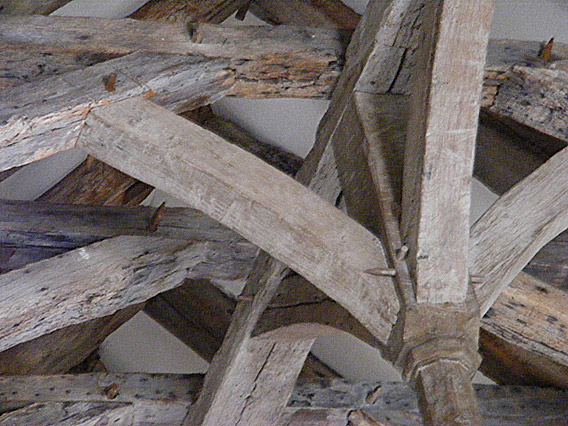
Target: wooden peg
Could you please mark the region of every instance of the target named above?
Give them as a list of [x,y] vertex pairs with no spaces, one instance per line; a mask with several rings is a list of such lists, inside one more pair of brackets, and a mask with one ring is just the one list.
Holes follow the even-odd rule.
[[166,203],[164,201],[156,210],[152,218],[149,227],[148,225],[148,230],[151,232],[155,232],[157,229],[164,215],[165,211],[165,207]]
[[408,246],[404,245],[403,246],[399,248],[396,252],[395,256],[398,261],[403,261],[406,257],[408,253],[409,250]]
[[109,92],[114,92],[116,89],[117,74],[113,72],[103,77],[103,83],[105,87],[105,90]]
[[374,269],[369,269],[365,271],[368,274],[376,276],[392,276],[390,277],[396,276],[396,270],[391,268],[372,268]]

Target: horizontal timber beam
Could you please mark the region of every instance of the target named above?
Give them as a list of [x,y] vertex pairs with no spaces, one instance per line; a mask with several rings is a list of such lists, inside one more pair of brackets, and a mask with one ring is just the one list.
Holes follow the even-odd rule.
[[[118,404],[131,405],[134,425],[146,419],[157,425],[180,425],[188,407],[193,403],[201,386],[202,376],[151,375],[141,374],[90,374],[86,375],[11,377],[0,377],[0,392],[3,404],[37,403],[48,407],[52,404],[98,404],[103,410]],[[389,426],[421,426],[416,399],[412,390],[403,384],[370,382],[357,383],[340,380],[319,380],[298,382],[285,411],[286,419],[277,426],[286,424],[327,426],[331,424],[344,426],[358,417],[365,416],[378,424]],[[488,426],[526,426],[536,424],[544,426],[554,426],[562,424],[568,414],[566,391],[530,387],[478,385],[475,389]],[[100,419],[103,413],[93,413],[92,418]]]

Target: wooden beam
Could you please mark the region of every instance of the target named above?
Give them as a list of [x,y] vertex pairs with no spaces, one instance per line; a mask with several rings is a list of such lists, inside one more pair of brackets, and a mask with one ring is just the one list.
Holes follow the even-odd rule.
[[568,189],[565,184],[566,166],[568,159],[568,148],[565,148],[500,198],[472,227],[470,247],[470,268],[473,275],[483,277],[483,282],[476,285],[476,291],[481,307],[482,315],[486,312],[502,291],[515,278],[542,247],[568,227]]
[[[74,148],[86,115],[92,108],[142,94],[153,97],[154,101],[175,110],[199,106],[219,97],[226,89],[225,85],[232,74],[226,70],[226,62],[220,61],[212,62],[178,56],[155,56],[153,61],[148,62],[148,56],[135,54],[47,80],[17,87],[4,92],[7,100],[0,109],[0,138],[3,142],[0,171],[35,161],[60,151]],[[107,91],[103,79],[110,75],[117,75],[116,91]]]
[[81,402],[77,403],[56,403],[47,405],[43,404],[34,404],[0,416],[0,426],[10,426],[19,424],[34,425],[44,425],[71,426],[75,425],[88,426],[97,426],[102,421],[108,421],[115,425],[122,426],[127,426],[132,415],[133,407],[127,404],[116,404],[88,403]]
[[94,352],[107,337],[141,310],[143,305],[137,304],[118,311],[111,315],[55,330],[38,338],[16,345],[0,353],[0,374],[7,375],[18,375],[61,374],[65,373],[85,360],[90,354]]
[[[0,377],[0,392],[6,392],[3,397],[4,404],[18,404],[34,402],[47,406],[70,403],[95,404],[102,408],[119,404],[132,405],[134,417],[132,424],[136,425],[145,420],[156,424],[180,425],[188,407],[194,400],[201,386],[201,376],[154,375],[140,374],[92,374],[72,376]],[[347,426],[351,412],[361,412],[371,421],[390,426],[400,425],[421,426],[417,402],[414,393],[406,385],[393,383],[367,382],[354,383],[342,380],[318,380],[314,381],[302,381],[296,386],[285,412],[287,419],[277,425],[336,425]],[[475,389],[488,426],[526,426],[536,424],[547,426],[554,426],[562,424],[567,415],[567,392],[548,388],[538,388],[507,386],[476,385]],[[337,423],[325,423],[322,419],[334,419]],[[351,414],[352,420],[358,416]]]
[[291,25],[308,26],[322,28],[326,28],[355,29],[361,17],[345,4],[339,0],[330,0],[326,1],[316,0],[294,0],[290,1],[280,0],[254,0],[251,4],[251,12],[258,17],[271,24],[276,25]]
[[74,17],[53,17],[34,16],[18,17],[0,16],[0,43],[13,48],[27,49],[29,55],[33,52],[65,52],[76,54],[96,53],[110,55],[126,55],[132,53],[163,53],[183,55],[199,55],[212,58],[225,58],[237,60],[258,60],[267,55],[277,55],[276,59],[284,59],[287,55],[290,62],[294,57],[313,62],[329,62],[329,57],[336,58],[344,52],[345,37],[343,33],[332,29],[302,28],[290,26],[271,27],[253,26],[228,27],[201,23],[193,26],[189,29],[185,23],[161,23],[124,19],[113,19]]
[[2,299],[4,307],[0,313],[2,324],[0,335],[0,351],[61,328],[111,314],[122,308],[142,302],[159,293],[180,285],[186,277],[200,278],[199,267],[209,256],[216,256],[216,249],[208,243],[196,243],[144,237],[117,237],[46,260],[0,276],[0,284],[3,288]]
[[[288,264],[344,306],[380,339],[387,339],[398,310],[398,301],[389,277],[378,277],[365,272],[374,268],[383,267],[379,241],[362,227],[291,179],[227,143],[220,138],[142,99],[138,99],[118,104],[121,120],[112,105],[90,114],[82,133],[80,145],[102,160],[171,193],[235,230],[249,240]],[[160,157],[164,146],[164,134],[171,137],[169,158],[175,158],[175,162]],[[369,291],[378,295],[378,300],[370,300],[361,306],[359,297]],[[200,195],[204,190],[209,194],[206,200]],[[202,172],[205,163],[210,165],[206,173]],[[191,133],[199,143],[188,140]],[[278,195],[274,193],[274,183],[279,187]],[[302,210],[306,213],[299,217],[294,213]],[[343,230],[339,234],[330,231],[339,229]],[[310,205],[309,212],[304,209],[304,205]],[[143,152],[139,148],[142,144],[146,147]],[[268,185],[265,190],[260,190],[264,184]],[[325,247],[324,253],[317,247]],[[156,150],[150,154],[152,145]],[[140,136],[143,127],[145,136]],[[157,169],[166,172],[157,174]]]
[[568,293],[531,277],[522,272],[503,292],[482,320],[481,343],[480,351],[485,359],[480,368],[487,375],[499,383],[547,386],[553,386],[564,389],[568,388],[568,347],[565,337],[568,326],[568,318],[564,308],[568,302]]
[[246,3],[246,0],[216,0],[212,1],[194,0],[151,0],[131,15],[130,18],[149,21],[168,22],[208,22],[218,24],[222,22],[239,9],[242,5]]
[[59,8],[63,6],[71,0],[3,0],[0,4],[0,14],[13,15],[30,15],[32,14],[47,15]]
[[492,14],[492,1],[468,2],[445,1],[435,6],[426,6],[423,31],[426,35],[418,62],[420,71],[414,70],[415,84],[405,152],[401,226],[403,237],[409,248],[409,265],[416,284],[416,295],[418,303],[461,303],[465,300],[469,283],[468,266],[470,190],[485,56]]

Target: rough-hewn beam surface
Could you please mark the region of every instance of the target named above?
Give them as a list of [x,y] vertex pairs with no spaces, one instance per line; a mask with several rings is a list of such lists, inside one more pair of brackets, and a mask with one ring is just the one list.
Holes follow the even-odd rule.
[[61,328],[111,314],[128,306],[141,303],[159,293],[180,285],[186,277],[200,278],[199,265],[207,262],[207,257],[217,255],[217,250],[208,243],[196,243],[145,237],[119,237],[78,249],[60,256],[30,265],[26,268],[1,275],[2,299],[0,342],[0,351]]
[[568,227],[568,186],[565,181],[568,174],[568,148],[565,148],[505,194],[482,216],[472,228],[470,246],[470,263],[471,273],[483,278],[483,283],[476,285],[476,291],[481,307],[482,314],[486,312],[502,291],[519,273],[542,247]]
[[[103,412],[92,412],[91,418],[95,425],[105,409],[121,404],[133,407],[134,421],[126,424],[140,425],[150,421],[157,425],[180,425],[187,409],[195,399],[202,382],[201,376],[152,375],[138,374],[92,374],[91,375],[63,376],[9,377],[0,378],[0,393],[4,393],[3,404],[20,404],[34,402],[49,408],[52,404],[97,404]],[[400,426],[422,426],[415,395],[411,390],[403,384],[368,382],[353,383],[341,380],[318,380],[314,381],[301,381],[296,387],[284,412],[287,418],[277,425],[345,426],[366,424],[354,422],[359,418],[367,418],[371,425]],[[531,425],[556,426],[565,424],[568,397],[565,391],[514,386],[506,387],[480,385],[475,388],[487,426],[527,426]],[[42,418],[38,417],[28,417],[28,421]],[[48,421],[40,424],[55,424]]]
[[[285,262],[344,306],[380,339],[387,339],[398,310],[398,300],[389,278],[373,276],[365,271],[384,266],[379,241],[355,222],[288,177],[197,126],[172,114],[148,101],[138,99],[119,105],[115,111],[111,106],[90,114],[82,134],[81,145],[100,159],[173,194],[238,232],[252,242]],[[164,141],[169,139],[169,153],[163,157]],[[377,300],[366,299],[364,294],[377,294]],[[207,173],[201,171],[207,163]],[[274,190],[274,184],[278,186],[278,194]],[[200,196],[207,191],[207,199]],[[194,134],[193,141],[187,137]]]
[[240,8],[248,0],[151,0],[131,15],[130,18],[150,21],[169,22],[208,22],[217,24],[222,22]]
[[[41,82],[28,84],[5,91],[5,100],[0,108],[1,170],[28,163],[74,147],[86,116],[92,108],[142,94],[152,97],[154,101],[175,110],[184,110],[217,99],[224,91],[232,73],[227,70],[225,61],[212,61],[173,55],[156,56],[151,60],[145,55],[134,54],[82,70],[51,78]],[[115,75],[116,81],[112,92],[104,83],[111,75]]]
[[258,17],[269,23],[277,25],[289,25],[310,26],[322,28],[330,28],[355,29],[359,20],[359,15],[339,0],[254,0],[251,4],[251,12]]
[[416,286],[416,298],[419,303],[461,303],[465,300],[469,282],[468,267],[470,190],[485,56],[492,14],[492,1],[473,2],[453,1],[431,2],[425,6],[423,30],[425,36],[413,77],[414,84],[407,142],[405,149],[401,229],[409,250],[409,264]]

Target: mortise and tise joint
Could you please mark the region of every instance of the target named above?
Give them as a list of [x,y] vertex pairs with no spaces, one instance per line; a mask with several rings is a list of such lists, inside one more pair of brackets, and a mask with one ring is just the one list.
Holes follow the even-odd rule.
[[151,232],[155,232],[157,229],[165,213],[165,208],[166,204],[164,201],[156,210],[152,218],[149,227],[148,225],[148,230]]

